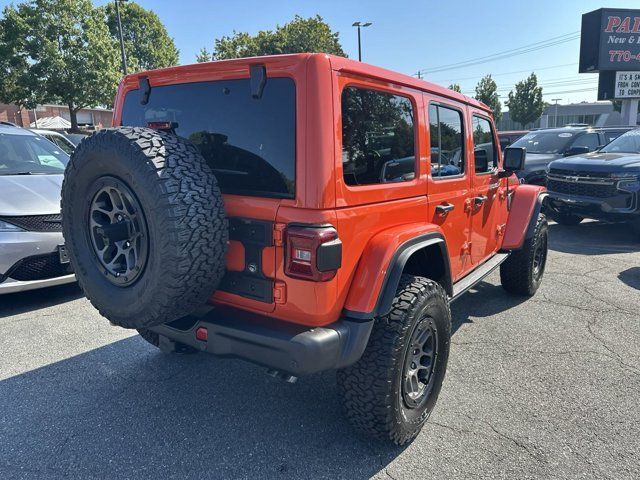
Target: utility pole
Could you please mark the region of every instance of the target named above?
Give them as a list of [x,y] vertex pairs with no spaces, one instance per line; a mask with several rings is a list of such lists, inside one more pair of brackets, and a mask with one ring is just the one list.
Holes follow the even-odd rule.
[[121,23],[121,19],[119,5],[120,1],[128,1],[126,0],[114,0],[115,2],[117,20],[118,26],[119,38],[122,60],[122,64],[124,75],[128,74],[126,54],[125,52],[122,27]]
[[358,60],[362,62],[361,47],[361,27],[363,28],[371,26],[373,24],[370,22],[366,22],[364,23],[359,21],[353,23],[352,26],[357,27],[358,43]]
[[560,98],[556,98],[551,100],[555,102],[555,110],[554,123],[554,127],[557,127],[558,119],[558,101],[563,100]]

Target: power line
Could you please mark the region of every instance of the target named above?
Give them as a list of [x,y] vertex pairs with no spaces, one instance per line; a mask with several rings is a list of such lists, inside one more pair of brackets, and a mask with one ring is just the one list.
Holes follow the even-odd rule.
[[520,47],[476,58],[463,61],[420,70],[420,74],[435,73],[443,71],[464,68],[517,55],[523,54],[557,45],[578,39],[580,38],[580,32],[576,31],[530,44]]
[[[546,70],[558,68],[578,65],[578,61],[574,63],[562,64],[558,65],[543,67],[535,68],[531,68],[523,70],[507,72],[495,73],[489,74],[493,77],[502,76],[521,73],[532,72],[537,72],[542,70]],[[436,83],[446,83],[477,79],[478,75],[474,76],[459,78],[443,80],[437,80],[429,79],[429,81]]]

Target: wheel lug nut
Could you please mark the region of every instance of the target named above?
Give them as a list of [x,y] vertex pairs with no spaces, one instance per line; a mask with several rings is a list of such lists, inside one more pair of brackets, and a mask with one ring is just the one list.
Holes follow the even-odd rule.
[[415,369],[416,368],[416,364],[414,363],[412,363],[411,366],[412,369]]

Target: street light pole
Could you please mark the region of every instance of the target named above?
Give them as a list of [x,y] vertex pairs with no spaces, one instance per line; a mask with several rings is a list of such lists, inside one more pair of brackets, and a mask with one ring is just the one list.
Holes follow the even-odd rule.
[[364,28],[369,26],[373,24],[370,22],[366,22],[364,23],[359,21],[353,23],[352,26],[357,27],[358,43],[358,60],[362,62],[361,47],[361,27]]
[[124,75],[127,75],[128,72],[126,55],[124,46],[123,33],[122,29],[120,12],[119,5],[120,1],[127,1],[125,0],[115,0],[116,13],[118,26],[119,38],[122,60],[122,64]]
[[554,127],[557,127],[558,119],[558,101],[563,100],[560,98],[554,98],[556,99],[552,99],[552,101],[555,101],[555,108],[554,123]]

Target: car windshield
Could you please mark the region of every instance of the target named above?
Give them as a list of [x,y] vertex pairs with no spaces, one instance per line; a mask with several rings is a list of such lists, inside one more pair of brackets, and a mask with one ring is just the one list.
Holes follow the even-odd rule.
[[636,129],[628,132],[620,136],[612,141],[600,150],[601,152],[608,153],[640,153],[640,129]]
[[0,133],[0,175],[57,174],[62,174],[69,159],[68,155],[57,146],[46,139],[38,136]]
[[539,131],[529,133],[518,140],[511,145],[513,147],[526,147],[527,153],[538,154],[558,154],[566,149],[566,147],[575,139],[576,134],[569,132],[548,132]]

